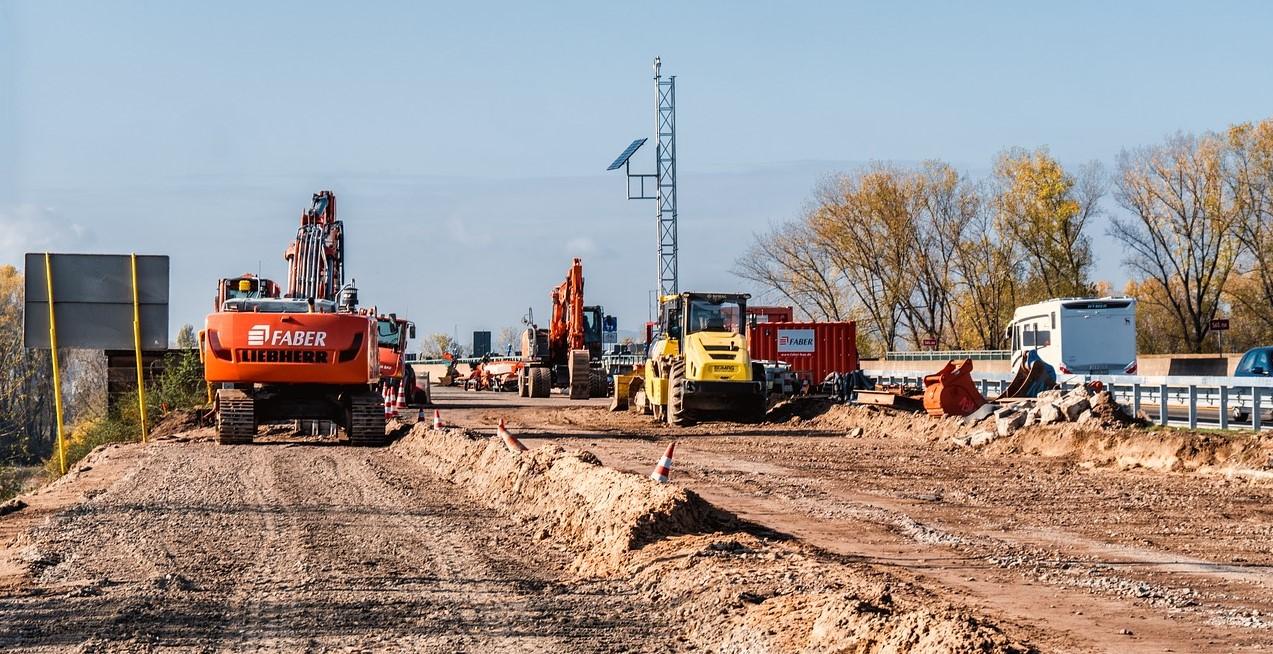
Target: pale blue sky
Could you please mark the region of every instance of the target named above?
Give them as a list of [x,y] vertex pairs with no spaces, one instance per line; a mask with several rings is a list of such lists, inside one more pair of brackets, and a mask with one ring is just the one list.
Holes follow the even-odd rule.
[[[172,323],[202,322],[216,278],[258,268],[278,280],[285,276],[281,254],[312,191],[333,188],[349,233],[350,267],[368,301],[409,312],[425,331],[492,328],[515,324],[530,303],[542,314],[572,255],[584,256],[589,300],[604,303],[630,329],[645,319],[646,293],[654,278],[653,205],[623,200],[623,179],[602,169],[632,139],[653,131],[650,61],[657,53],[678,78],[682,287],[708,290],[742,287],[727,271],[755,231],[796,214],[821,176],[875,159],[903,161],[942,158],[980,175],[1003,147],[1047,145],[1066,164],[1096,159],[1111,167],[1120,148],[1159,141],[1175,130],[1202,131],[1271,115],[1269,3],[1067,2],[1032,10],[1023,3],[613,3],[35,2],[0,0],[0,257],[17,262],[23,250],[139,251],[173,256]],[[1118,247],[1100,243],[1097,275],[1122,283]],[[1103,241],[1103,221],[1091,235]]]

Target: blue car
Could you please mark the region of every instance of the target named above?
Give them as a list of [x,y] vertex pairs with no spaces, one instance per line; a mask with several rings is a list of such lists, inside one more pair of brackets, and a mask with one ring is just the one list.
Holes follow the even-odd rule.
[[[1235,368],[1233,377],[1255,377],[1268,378],[1273,375],[1273,347],[1267,346],[1250,349],[1244,354]],[[1235,421],[1244,422],[1250,419],[1250,408],[1242,406],[1238,406],[1231,409],[1231,416]],[[1273,411],[1267,410],[1261,412],[1261,420],[1273,419]]]
[[1235,369],[1234,376],[1239,377],[1270,377],[1273,372],[1273,365],[1271,361],[1273,357],[1273,347],[1256,347],[1247,351],[1240,360]]

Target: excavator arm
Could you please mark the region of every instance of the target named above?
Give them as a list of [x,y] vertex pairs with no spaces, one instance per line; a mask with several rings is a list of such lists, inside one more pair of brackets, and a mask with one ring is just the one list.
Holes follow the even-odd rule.
[[321,191],[314,194],[311,207],[302,214],[295,241],[289,245],[284,256],[289,266],[287,298],[307,298],[335,300],[344,283],[344,257],[343,223],[336,218],[336,206],[334,194],[330,191]]
[[569,352],[585,348],[585,329],[583,287],[584,282],[581,259],[575,258],[564,282],[552,290],[551,296],[552,302],[552,317],[549,330],[549,347],[550,359],[556,362],[564,362]]

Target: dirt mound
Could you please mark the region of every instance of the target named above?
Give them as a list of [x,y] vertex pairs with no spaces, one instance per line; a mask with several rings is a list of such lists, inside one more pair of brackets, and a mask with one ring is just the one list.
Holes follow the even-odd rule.
[[991,452],[1018,452],[1053,457],[1071,457],[1090,465],[1136,468],[1176,472],[1193,472],[1257,478],[1273,478],[1273,436],[1247,433],[1221,433],[1131,429],[1111,430],[1093,428],[1085,425],[1065,425],[1059,428],[1028,428],[1015,434],[1009,439],[995,442]]
[[494,437],[456,429],[434,431],[421,424],[392,447],[401,454],[422,462],[436,474],[457,483],[489,506],[518,515],[540,539],[552,539],[579,555],[574,568],[583,575],[627,579],[653,602],[679,607],[689,639],[696,647],[719,652],[791,651],[846,652],[1029,652],[1029,648],[1013,642],[996,628],[869,567],[850,564],[803,544],[753,529],[684,488],[604,467],[593,454],[547,446],[516,456]]
[[558,537],[583,547],[589,552],[588,563],[593,566],[613,558],[665,536],[698,533],[734,526],[735,518],[714,508],[690,491],[676,486],[655,484],[645,479],[604,467],[594,455],[586,452],[569,453],[559,447],[543,447],[519,456],[510,452],[499,440],[464,430],[432,430],[421,424],[393,446],[428,464],[436,475],[462,485],[489,504],[534,519],[540,527],[540,538]]
[[912,438],[923,441],[945,441],[969,429],[957,418],[934,418],[926,414],[871,405],[829,404],[822,413],[807,420],[804,424],[814,428],[847,432],[860,428],[864,437]]
[[202,412],[197,409],[177,409],[165,414],[149,431],[150,437],[158,439],[191,432],[209,425],[202,418]]

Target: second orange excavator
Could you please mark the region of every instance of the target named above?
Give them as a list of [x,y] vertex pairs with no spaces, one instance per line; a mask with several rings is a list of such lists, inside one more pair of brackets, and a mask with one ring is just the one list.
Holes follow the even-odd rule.
[[584,306],[582,260],[575,257],[564,282],[553,289],[550,295],[552,302],[551,322],[548,329],[541,329],[535,324],[531,312],[524,320],[527,326],[521,338],[522,367],[518,374],[518,392],[522,397],[548,397],[553,387],[566,387],[571,400],[608,396],[608,381],[600,366],[603,314],[602,306]]

